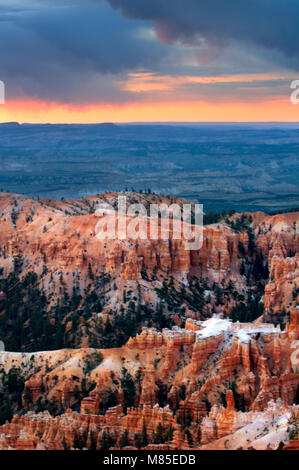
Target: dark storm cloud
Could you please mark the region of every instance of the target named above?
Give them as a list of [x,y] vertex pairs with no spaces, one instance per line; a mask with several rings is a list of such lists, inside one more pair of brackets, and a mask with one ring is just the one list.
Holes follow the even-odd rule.
[[222,46],[231,40],[250,44],[270,50],[280,51],[284,56],[289,58],[292,65],[299,69],[299,0],[149,0],[107,0],[113,8],[120,9],[125,17],[143,20],[148,20],[154,22],[157,33],[161,41],[169,44],[178,40],[183,43],[196,44],[203,38],[214,44]]
[[[124,103],[130,101],[150,100],[154,94],[128,91],[120,84],[125,82],[129,73],[146,70],[156,75],[214,75],[259,72],[277,72],[277,64],[279,69],[299,69],[299,35],[298,20],[299,0],[108,0],[0,0],[0,79],[6,83],[6,98],[27,97],[71,103]],[[247,94],[242,86],[229,89],[228,85],[213,86],[182,86],[179,91],[214,98],[213,96],[234,93],[236,99]],[[160,42],[149,32],[153,25],[157,32]],[[277,83],[277,91],[282,89]]]
[[142,24],[126,20],[103,2],[95,3],[67,2],[62,6],[56,3],[40,2],[19,2],[11,7],[3,5],[0,9],[0,77],[6,84],[8,97],[27,95],[45,99],[56,99],[64,101],[97,99],[101,101],[122,100],[125,96],[118,87],[117,80],[129,71],[151,67],[163,57],[166,48],[157,42],[138,37],[138,29]]

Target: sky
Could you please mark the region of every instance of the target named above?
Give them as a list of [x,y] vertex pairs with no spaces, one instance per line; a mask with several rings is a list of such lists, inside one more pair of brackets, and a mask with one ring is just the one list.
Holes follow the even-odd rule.
[[290,104],[291,82],[299,78],[299,0],[92,0],[0,0],[0,79],[5,83],[5,103],[0,106],[0,121],[82,123],[96,122],[177,121],[299,121],[299,105]]

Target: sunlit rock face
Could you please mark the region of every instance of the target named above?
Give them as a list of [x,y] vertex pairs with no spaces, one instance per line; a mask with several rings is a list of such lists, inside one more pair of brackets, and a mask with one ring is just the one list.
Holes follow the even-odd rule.
[[[270,324],[235,324],[217,316],[205,321],[189,320],[185,328],[166,329],[160,332],[153,328],[144,330],[120,349],[100,350],[94,359],[95,349],[57,351],[33,354],[11,353],[1,353],[2,363],[6,372],[20,364],[29,376],[35,370],[34,376],[25,381],[26,390],[23,394],[24,408],[33,409],[39,397],[55,400],[61,410],[67,411],[55,417],[47,411],[40,413],[29,411],[23,416],[15,416],[12,421],[0,427],[0,448],[5,449],[54,449],[73,448],[81,444],[87,448],[103,446],[108,433],[115,448],[120,448],[124,433],[131,446],[141,445],[139,437],[146,433],[148,439],[142,444],[145,449],[157,444],[164,449],[212,448],[221,449],[233,449],[241,447],[276,448],[281,441],[288,443],[293,422],[299,409],[295,403],[298,392],[299,374],[295,371],[291,359],[293,337],[298,335],[297,310],[293,310],[286,332],[282,332]],[[82,389],[82,382],[78,381],[79,376],[92,385],[89,394],[78,400],[76,388]],[[115,405],[105,411],[102,407],[105,399],[112,391],[115,396]],[[129,379],[133,382],[131,407],[127,407]],[[80,407],[79,412],[66,409],[78,403]],[[87,373],[85,367],[91,364]]]
[[[218,223],[203,227],[203,246],[198,250],[187,251],[184,239],[173,239],[175,232],[170,222],[169,240],[161,240],[161,220],[157,240],[151,238],[148,230],[149,239],[117,239],[118,230],[114,239],[100,240],[96,235],[99,220],[109,225],[113,216],[109,213],[101,218],[97,214],[97,207],[104,202],[117,208],[118,193],[108,193],[79,200],[33,200],[24,196],[0,193],[0,266],[5,277],[13,270],[15,256],[21,256],[23,262],[19,266],[22,275],[34,271],[39,277],[39,284],[51,297],[51,305],[59,295],[59,278],[61,274],[70,294],[77,276],[81,295],[90,282],[90,265],[94,277],[106,274],[111,277],[111,282],[116,283],[117,289],[106,296],[105,305],[112,308],[121,303],[122,291],[127,282],[131,282],[134,290],[140,285],[142,295],[153,301],[158,300],[155,291],[157,281],[169,280],[173,277],[177,282],[190,283],[191,278],[208,281],[210,290],[213,282],[226,284],[231,281],[236,291],[241,294],[248,292],[248,282],[257,283],[259,274],[249,269],[258,251],[262,254],[262,261],[269,266],[269,280],[266,279],[264,303],[266,312],[271,313],[287,309],[292,302],[299,282],[298,253],[299,236],[297,227],[298,212],[268,216],[262,213],[244,214],[246,223],[237,226],[238,213],[229,219],[229,223],[224,219]],[[181,205],[187,201],[170,197],[129,193],[127,206],[131,203],[143,203],[148,210],[151,203],[169,205],[174,202]],[[232,305],[233,300],[227,297],[222,309],[227,314]],[[249,241],[248,228],[254,238],[254,255]],[[210,297],[211,308],[217,307],[212,291]],[[127,217],[124,224],[127,228],[132,221],[132,217]],[[0,292],[0,307],[6,293]],[[119,228],[117,219],[114,227]],[[248,265],[243,271],[242,264]]]
[[[61,331],[62,347],[51,344],[51,350],[37,352],[29,334],[22,352],[0,352],[0,389],[9,392],[7,376],[16,373],[20,380],[17,395],[11,394],[11,410],[6,423],[0,426],[0,449],[29,449],[120,448],[125,444],[131,448],[190,449],[277,448],[282,441],[289,448],[296,447],[296,421],[298,413],[299,362],[296,351],[299,331],[298,295],[299,291],[297,213],[269,216],[262,213],[246,215],[246,224],[237,230],[239,215],[204,228],[201,250],[186,251],[181,240],[99,240],[94,234],[98,218],[94,212],[99,201],[115,202],[117,193],[110,193],[75,201],[36,200],[2,193],[0,197],[0,282],[13,272],[23,281],[28,273],[37,273],[31,288],[38,287],[48,298],[39,326],[42,337],[46,332]],[[247,310],[256,297],[264,312],[252,321],[232,322],[232,310],[242,302]],[[130,310],[132,331],[103,347],[115,324],[115,319]],[[7,319],[9,288],[0,284],[0,318],[8,332],[13,324],[12,316]],[[31,316],[18,316],[24,337],[30,327]],[[146,202],[172,202],[169,198],[151,195]],[[61,309],[61,298],[71,298],[67,308]],[[134,193],[135,203],[142,197]],[[138,328],[134,329],[138,317]]]

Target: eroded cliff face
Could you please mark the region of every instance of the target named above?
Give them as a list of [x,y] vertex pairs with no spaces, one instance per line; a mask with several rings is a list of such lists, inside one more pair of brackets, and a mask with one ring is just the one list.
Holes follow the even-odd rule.
[[266,286],[265,291],[264,301],[266,312],[277,313],[283,310],[288,310],[290,306],[298,304],[299,267],[298,250],[299,246],[298,229],[299,220],[298,213],[291,213],[289,214],[281,214],[270,217],[264,217],[261,223],[260,220],[255,231],[258,235],[256,243],[268,257],[269,263],[269,281]]
[[[258,450],[275,449],[283,442],[288,442],[290,438],[289,428],[293,424],[299,406],[288,407],[279,402],[270,402],[265,412],[249,412],[243,413],[221,407],[213,407],[209,417],[203,418],[200,427],[192,422],[190,427],[191,435],[202,435],[200,440],[195,447],[192,439],[187,436],[182,426],[178,424],[169,408],[164,408],[144,406],[140,409],[128,409],[127,415],[123,415],[121,407],[116,407],[108,411],[105,416],[84,415],[69,410],[64,414],[53,418],[47,411],[35,415],[28,413],[24,416],[15,416],[10,424],[6,424],[1,427],[0,442],[0,449],[27,450],[52,450],[95,449],[99,450],[118,449],[122,447],[123,435],[127,436],[126,448],[150,450],[172,450],[183,449],[219,450],[254,449]],[[298,450],[298,440],[292,440],[285,446],[285,450]],[[159,435],[165,436],[166,442],[159,443]],[[148,434],[154,436],[155,442],[147,444],[153,438],[147,439]],[[161,434],[157,434],[157,429],[161,429]],[[170,434],[171,440],[166,441]]]
[[[8,422],[0,427],[0,449],[118,448],[123,447],[176,449],[201,448],[277,448],[280,442],[297,441],[293,431],[297,413],[299,374],[297,353],[299,337],[299,318],[298,299],[299,289],[297,213],[268,216],[262,213],[234,215],[217,224],[204,227],[202,249],[192,251],[185,250],[184,240],[125,239],[99,240],[95,232],[99,217],[94,213],[99,201],[115,205],[117,193],[106,194],[75,201],[34,200],[21,196],[0,194],[0,319],[1,335],[10,351],[15,350],[24,352],[0,352],[0,393],[5,399],[0,407],[0,420]],[[130,202],[172,203],[176,200],[153,195],[146,196],[130,194]],[[101,221],[110,224],[111,216],[106,214]],[[132,217],[127,217],[126,224],[132,223]]]
[[[189,251],[185,249],[185,240],[173,239],[173,228],[170,223],[170,239],[152,239],[119,239],[99,240],[96,235],[96,226],[100,219],[103,225],[111,225],[111,214],[99,217],[95,214],[98,204],[104,202],[116,207],[117,193],[108,193],[79,200],[58,201],[46,200],[33,200],[27,197],[0,193],[0,316],[3,326],[5,343],[10,350],[34,351],[38,349],[56,349],[76,346],[112,347],[122,345],[129,338],[126,330],[121,337],[108,331],[110,323],[115,332],[121,329],[117,322],[123,322],[119,315],[129,316],[135,326],[135,334],[144,326],[162,326],[181,325],[187,317],[199,320],[208,318],[216,311],[241,321],[254,320],[264,312],[266,321],[285,324],[290,310],[297,304],[299,283],[298,270],[298,234],[297,225],[298,213],[281,214],[271,217],[261,213],[238,215],[225,219],[220,223],[204,227],[202,249]],[[151,195],[146,196],[133,193],[129,197],[129,203],[160,204],[182,203],[186,201]],[[22,342],[18,341],[15,318],[22,324],[24,333]],[[27,303],[32,306],[30,315],[23,305]],[[17,284],[17,295],[12,295],[12,287]],[[124,221],[127,226],[133,221],[131,216]],[[161,229],[161,219],[158,224]]]
[[[0,444],[1,448],[29,449],[33,448],[56,449],[79,447],[97,448],[129,446],[150,448],[153,444],[166,449],[208,448],[269,447],[276,448],[281,441],[286,443],[290,440],[291,424],[299,410],[297,405],[299,377],[297,361],[292,345],[299,334],[298,309],[293,309],[287,331],[281,331],[270,324],[238,324],[216,316],[203,322],[189,319],[184,329],[177,327],[159,332],[153,328],[144,328],[141,334],[131,339],[121,349],[99,350],[67,350],[32,354],[10,353],[0,352],[3,371],[7,374],[13,369],[18,369],[25,379],[25,387],[22,395],[24,416],[15,416],[11,422],[0,427]],[[50,402],[55,416],[51,416],[48,411],[35,414],[36,404],[41,409],[49,407]]]
[[[21,255],[27,262],[21,266],[24,275],[32,269],[41,275],[46,264],[49,272],[43,275],[44,288],[49,288],[51,274],[62,271],[68,281],[74,271],[80,271],[81,281],[86,283],[88,279],[87,272],[89,262],[95,275],[105,271],[126,280],[135,281],[142,278],[142,271],[167,273],[169,278],[172,274],[180,280],[188,280],[191,274],[208,274],[216,281],[221,281],[228,271],[235,275],[235,281],[239,280],[240,259],[238,255],[238,243],[240,239],[244,242],[246,251],[248,240],[246,234],[237,235],[224,225],[205,227],[203,249],[192,251],[185,250],[185,241],[173,239],[173,230],[170,226],[170,240],[162,240],[160,232],[158,240],[151,239],[99,240],[96,236],[96,226],[99,221],[110,226],[113,217],[109,215],[99,217],[94,213],[99,203],[107,200],[114,206],[117,194],[109,193],[91,200],[65,201],[34,200],[14,195],[7,195],[0,197],[1,249],[1,265],[5,274],[11,271],[13,264],[13,256]],[[173,201],[161,198],[156,203],[169,204]],[[132,217],[127,217],[126,222],[127,227],[132,221]]]

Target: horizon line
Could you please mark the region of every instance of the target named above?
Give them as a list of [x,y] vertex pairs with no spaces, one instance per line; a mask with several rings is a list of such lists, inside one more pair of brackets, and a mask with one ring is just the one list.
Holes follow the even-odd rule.
[[87,125],[93,126],[98,125],[133,125],[131,124],[140,125],[153,125],[151,124],[160,125],[196,125],[215,124],[228,125],[233,124],[237,125],[248,124],[271,124],[280,125],[278,124],[287,125],[299,125],[299,121],[279,121],[273,120],[275,121],[108,121],[90,122],[92,123],[84,122],[46,122],[48,121],[36,123],[38,122],[20,121],[0,121],[0,126],[3,125],[8,124],[12,125],[13,124],[22,126],[23,125]]

